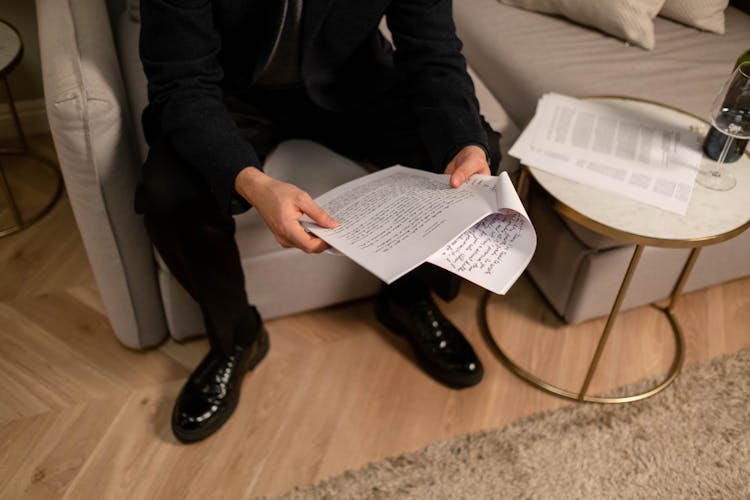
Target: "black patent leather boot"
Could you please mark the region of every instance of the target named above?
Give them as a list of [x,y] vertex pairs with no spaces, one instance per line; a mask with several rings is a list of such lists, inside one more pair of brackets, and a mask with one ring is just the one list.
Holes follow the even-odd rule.
[[376,315],[379,321],[393,332],[408,341],[420,366],[437,381],[456,389],[469,387],[478,384],[483,376],[483,367],[475,352],[463,335],[441,312],[428,293],[404,304],[396,300],[386,292],[379,294],[376,305]]
[[178,396],[172,415],[172,430],[177,439],[185,444],[202,440],[215,432],[224,424],[234,411],[238,403],[243,378],[246,373],[254,369],[268,352],[270,343],[268,333],[260,323],[255,340],[248,346],[235,345],[231,353],[227,354],[212,349],[193,372]]

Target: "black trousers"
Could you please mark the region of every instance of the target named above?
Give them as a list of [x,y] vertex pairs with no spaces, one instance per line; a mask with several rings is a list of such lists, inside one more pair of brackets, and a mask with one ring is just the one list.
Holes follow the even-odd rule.
[[[232,216],[221,212],[210,193],[207,182],[177,154],[165,138],[151,139],[149,152],[136,193],[136,211],[144,215],[146,229],[159,253],[175,277],[201,307],[211,348],[227,351],[235,343],[251,342],[243,322],[247,320],[248,303],[238,249],[234,239],[235,225]],[[407,97],[396,89],[381,100],[355,112],[333,112],[319,108],[306,95],[302,88],[279,90],[254,90],[226,100],[226,105],[246,139],[253,145],[262,160],[284,139],[303,138],[314,140],[347,157],[381,167],[398,164],[431,171],[442,171],[445,165],[433,165],[417,131],[416,118],[409,112]],[[423,266],[391,285],[395,289],[412,290],[426,281],[446,298],[456,294],[460,281],[448,273],[439,271],[433,266]],[[489,139],[492,171],[496,170],[500,160],[499,135],[484,122]],[[237,195],[232,204],[233,212],[239,213],[249,206]],[[298,168],[314,168],[314,166],[301,164]]]

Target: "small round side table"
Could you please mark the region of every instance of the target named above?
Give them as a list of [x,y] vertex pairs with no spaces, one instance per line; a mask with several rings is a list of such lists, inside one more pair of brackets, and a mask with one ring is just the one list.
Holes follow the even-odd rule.
[[[750,152],[736,162],[727,165],[737,179],[737,185],[730,191],[713,191],[695,183],[686,215],[680,215],[572,181],[524,164],[518,192],[524,193],[530,174],[550,197],[554,208],[560,215],[600,234],[635,245],[635,249],[580,390],[575,392],[564,389],[540,378],[516,363],[503,351],[491,330],[487,317],[487,309],[491,294],[486,294],[480,304],[480,327],[490,347],[503,364],[519,377],[533,386],[553,395],[580,402],[621,403],[643,399],[661,392],[676,379],[684,361],[684,340],[679,322],[673,313],[674,306],[700,253],[702,247],[731,239],[750,227]],[[677,281],[666,307],[654,306],[665,314],[674,336],[676,354],[664,379],[642,393],[609,397],[588,394],[588,389],[629,285],[645,246],[669,248],[692,248],[691,253]],[[703,138],[708,130],[708,124],[703,120],[686,112],[656,103],[627,97],[608,96],[595,98],[605,100],[613,106],[670,125],[698,130]],[[702,161],[704,165],[713,162],[704,155]]]
[[[7,77],[20,62],[23,54],[23,45],[19,34],[16,29],[5,21],[0,20],[0,74],[8,101],[8,105],[17,135],[17,145],[12,147],[0,148],[0,193],[7,202],[14,223],[8,226],[0,226],[0,238],[17,232],[31,225],[49,212],[59,198],[62,192],[62,180],[59,170],[55,164],[49,160],[30,152],[26,138],[23,131]],[[50,171],[54,177],[54,183],[52,191],[42,206],[25,214],[18,203],[7,174],[7,169],[2,161],[3,157],[20,157],[33,160],[34,164]]]

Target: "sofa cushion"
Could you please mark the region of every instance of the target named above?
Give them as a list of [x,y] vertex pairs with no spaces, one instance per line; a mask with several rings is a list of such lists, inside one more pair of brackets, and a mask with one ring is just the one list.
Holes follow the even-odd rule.
[[596,28],[604,32],[628,41],[646,49],[652,49],[654,45],[654,31],[653,20],[664,3],[664,0],[611,0],[604,2],[593,2],[589,0],[499,0],[503,3],[548,14],[558,14],[579,23]]
[[698,28],[703,30],[721,34],[725,33],[725,19],[724,12],[729,3],[729,0],[667,0],[659,13],[660,16],[666,17],[690,26]]
[[731,6],[726,9],[726,33],[722,37],[698,31],[659,17],[654,20],[657,41],[655,50],[648,52],[632,47],[623,47],[621,42],[566,20],[511,7],[494,0],[473,0],[454,4],[454,16],[467,59],[480,78],[498,99],[515,123],[523,128],[533,116],[539,97],[546,92],[557,92],[573,96],[594,95],[626,95],[657,101],[706,118],[714,96],[730,72],[737,57],[750,46],[750,16]]

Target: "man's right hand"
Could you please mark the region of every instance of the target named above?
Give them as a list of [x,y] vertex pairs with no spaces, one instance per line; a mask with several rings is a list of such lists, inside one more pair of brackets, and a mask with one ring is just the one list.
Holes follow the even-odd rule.
[[236,191],[254,206],[266,223],[280,245],[286,248],[298,248],[308,253],[319,253],[330,247],[324,241],[305,231],[299,221],[303,214],[309,216],[315,223],[325,228],[335,228],[339,223],[334,219],[312,199],[308,193],[291,184],[279,181],[270,177],[254,167],[246,167],[236,176],[234,186]]

